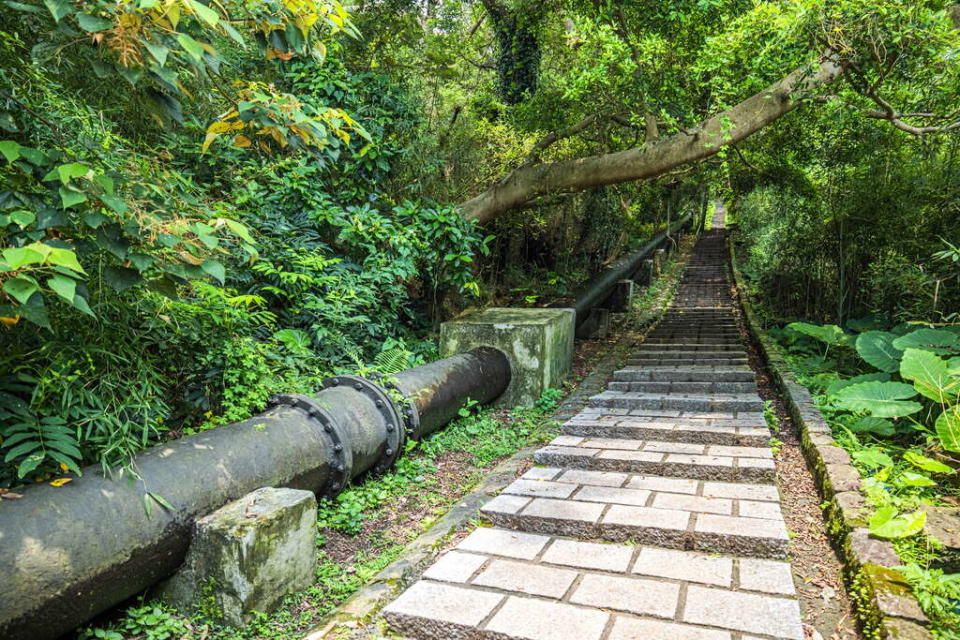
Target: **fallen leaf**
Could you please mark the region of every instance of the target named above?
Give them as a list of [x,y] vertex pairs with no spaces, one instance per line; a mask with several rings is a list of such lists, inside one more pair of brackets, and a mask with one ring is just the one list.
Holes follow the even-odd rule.
[[61,487],[73,481],[73,478],[58,478],[49,482],[50,485],[56,487]]
[[23,495],[21,494],[11,492],[7,492],[2,494],[2,498],[7,499],[19,499],[23,498]]

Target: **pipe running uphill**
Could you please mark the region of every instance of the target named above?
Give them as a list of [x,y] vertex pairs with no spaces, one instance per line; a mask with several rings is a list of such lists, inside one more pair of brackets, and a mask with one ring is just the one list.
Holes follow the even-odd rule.
[[294,394],[275,396],[266,412],[250,419],[160,445],[137,456],[135,463],[137,478],[128,473],[105,478],[94,466],[64,489],[41,484],[28,487],[22,500],[4,502],[0,514],[0,635],[7,640],[39,640],[58,637],[174,573],[182,563],[188,549],[193,521],[262,486],[307,489],[327,498],[337,495],[347,484],[365,474],[386,471],[401,454],[406,438],[418,439],[446,425],[468,398],[485,404],[499,397],[509,384],[511,372],[507,357],[497,349],[483,347],[375,381],[351,375],[328,378],[323,389],[313,396]]

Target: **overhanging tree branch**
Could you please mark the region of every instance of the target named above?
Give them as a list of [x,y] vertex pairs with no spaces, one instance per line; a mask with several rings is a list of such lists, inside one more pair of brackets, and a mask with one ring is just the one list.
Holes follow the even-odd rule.
[[727,110],[704,120],[691,135],[683,133],[649,139],[642,145],[624,151],[552,163],[522,165],[492,187],[461,205],[463,216],[486,223],[538,196],[564,190],[582,190],[592,187],[656,177],[682,165],[699,161],[714,155],[723,147],[737,143],[793,110],[801,103],[796,96],[830,84],[842,75],[843,69],[827,52],[818,63],[797,69],[778,82]]

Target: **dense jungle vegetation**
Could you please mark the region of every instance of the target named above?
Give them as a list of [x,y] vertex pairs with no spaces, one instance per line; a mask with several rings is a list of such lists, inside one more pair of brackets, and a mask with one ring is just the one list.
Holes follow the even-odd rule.
[[540,304],[556,299],[685,210],[705,211],[709,198],[724,197],[740,227],[744,271],[771,324],[786,343],[851,449],[878,487],[874,493],[898,539],[915,535],[919,503],[956,498],[956,475],[946,471],[960,452],[960,333],[960,7],[938,0],[681,0],[653,3],[576,0],[325,0],[5,0],[0,3],[0,436],[0,488],[77,472],[84,464],[121,465],[153,443],[244,418],[262,409],[271,392],[309,391],[331,372],[402,368],[432,359],[437,322],[485,304]]

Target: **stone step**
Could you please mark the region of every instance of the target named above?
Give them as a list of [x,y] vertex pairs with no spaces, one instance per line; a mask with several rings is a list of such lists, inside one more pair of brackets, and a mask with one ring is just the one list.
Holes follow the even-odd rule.
[[755,380],[755,375],[748,367],[720,366],[711,366],[668,367],[627,367],[614,372],[613,381],[625,382],[663,381],[672,382],[697,382],[706,381],[729,382],[746,382]]
[[[722,514],[703,510],[724,508],[727,503],[692,495],[662,493],[646,490],[591,487],[584,494],[593,500],[559,499],[502,493],[481,508],[481,514],[496,526],[534,533],[639,544],[712,553],[727,553],[773,559],[786,558],[788,538],[786,527],[781,517],[765,518]],[[734,502],[768,506],[759,507],[758,513],[774,513],[780,509],[776,503],[728,500]],[[633,499],[646,501],[657,499],[659,504],[676,506],[652,507],[627,503]]]
[[613,380],[608,385],[608,390],[637,393],[686,394],[707,394],[752,393],[756,394],[758,390],[755,382],[725,382],[721,381],[713,382],[700,381],[696,382],[646,381],[647,382],[619,381]]
[[693,352],[724,353],[729,354],[732,352],[746,353],[745,348],[741,344],[733,343],[680,342],[666,342],[648,343],[646,342],[638,347],[638,353],[659,352]]
[[651,345],[648,349],[634,352],[628,359],[640,359],[663,358],[689,358],[703,361],[708,364],[712,360],[719,359],[742,358],[747,358],[746,352],[742,350],[738,351],[709,351],[705,350],[701,351],[693,351],[669,350],[661,351],[655,345]]
[[472,639],[493,640],[730,640],[733,634],[757,634],[780,640],[802,640],[804,630],[789,563],[731,555],[720,556],[648,545],[602,544],[497,528],[478,528],[434,563],[419,580],[382,611],[391,628],[407,637],[428,640]]
[[695,442],[670,442],[562,435],[534,453],[536,463],[548,466],[607,471],[736,482],[772,482],[775,478],[775,467],[770,449],[765,447],[748,447],[707,444]]
[[631,417],[644,420],[655,419],[669,420],[673,419],[692,420],[734,420],[745,426],[766,426],[764,413],[757,411],[691,411],[652,409],[631,409],[612,407],[598,407],[587,405],[577,414],[584,417],[591,416],[613,419],[623,417]]
[[594,407],[636,409],[652,409],[709,412],[714,411],[723,411],[727,412],[748,411],[762,412],[764,408],[763,402],[756,393],[732,394],[678,394],[666,395],[654,393],[633,393],[617,391],[605,391],[590,398],[589,405]]
[[[646,367],[647,366],[659,367],[664,366],[687,366],[700,364],[704,361],[695,357],[664,357],[660,358],[645,357],[641,358],[630,358],[627,362],[628,366]],[[712,358],[709,362],[715,365],[744,365],[748,364],[748,358]]]
[[564,434],[568,435],[597,438],[621,438],[639,440],[654,440],[668,442],[683,442],[752,447],[769,447],[770,432],[765,426],[744,426],[743,421],[731,420],[694,420],[648,418],[625,416],[613,416],[609,417],[584,415],[575,417],[564,423],[562,429]]

